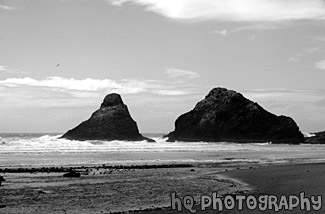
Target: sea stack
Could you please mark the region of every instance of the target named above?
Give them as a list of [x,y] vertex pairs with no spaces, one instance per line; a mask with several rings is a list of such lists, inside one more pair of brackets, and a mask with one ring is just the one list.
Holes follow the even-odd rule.
[[110,141],[115,140],[139,141],[146,140],[154,143],[154,140],[144,137],[140,134],[136,122],[132,118],[130,114],[126,105],[124,104],[120,95],[115,93],[113,93],[106,96],[103,101],[99,109],[93,113],[89,119],[83,122],[73,129],[64,134],[61,138],[73,140],[106,140]]
[[296,123],[292,118],[284,116],[277,116],[265,110],[258,104],[246,98],[241,94],[234,91],[223,88],[213,88],[203,100],[197,103],[194,109],[178,117],[175,123],[175,130],[167,135],[169,141],[197,141],[220,142],[232,142],[241,143],[264,142],[295,144],[304,143],[304,137]]

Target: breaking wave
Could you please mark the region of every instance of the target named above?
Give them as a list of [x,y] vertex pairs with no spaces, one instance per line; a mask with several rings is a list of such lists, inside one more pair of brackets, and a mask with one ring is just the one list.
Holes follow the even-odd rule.
[[157,142],[137,141],[133,142],[129,141],[73,141],[60,138],[59,134],[54,135],[50,134],[45,135],[39,134],[1,134],[0,141],[0,166],[45,165],[93,164],[114,163],[131,164],[173,162],[229,163],[246,162],[274,163],[302,161],[317,162],[325,162],[325,145],[309,145],[305,144],[297,145],[293,145],[262,143],[253,143],[243,144],[219,142],[218,143],[204,142],[168,142],[160,135],[146,135]]
[[98,140],[84,141],[61,139],[61,135],[45,135],[38,137],[28,137],[24,136],[18,137],[17,136],[13,137],[2,138],[0,145],[0,153],[39,153],[60,152],[65,153],[69,152],[73,153],[84,152],[90,153],[95,152],[169,152],[176,151],[180,152],[193,151],[203,152],[222,151],[242,151],[247,150],[258,151],[263,147],[273,148],[277,147],[281,148],[281,145],[274,146],[267,143],[244,144],[228,143],[188,142],[167,142],[165,138],[161,137],[152,137],[157,142],[137,141],[102,141]]

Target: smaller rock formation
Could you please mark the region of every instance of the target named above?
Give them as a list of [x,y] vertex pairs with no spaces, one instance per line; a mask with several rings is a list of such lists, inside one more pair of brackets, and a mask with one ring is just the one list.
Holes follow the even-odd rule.
[[98,110],[94,112],[88,120],[83,122],[72,130],[70,130],[61,137],[62,138],[73,140],[116,140],[139,141],[146,140],[150,142],[154,142],[154,140],[144,137],[140,134],[136,122],[132,118],[130,114],[126,105],[124,104],[120,95],[115,93],[113,93],[106,96],[103,102]]
[[196,141],[219,142],[235,142],[240,143],[263,142],[298,144],[304,142],[304,137],[296,123],[292,118],[284,116],[277,116],[267,111],[257,104],[246,98],[241,94],[234,91],[223,88],[213,88],[203,100],[197,103],[194,109],[178,117],[175,123],[175,130],[167,135],[169,141]]
[[311,144],[325,144],[325,131],[321,132],[315,133],[311,133],[315,136],[310,137],[306,137],[305,140],[306,143]]

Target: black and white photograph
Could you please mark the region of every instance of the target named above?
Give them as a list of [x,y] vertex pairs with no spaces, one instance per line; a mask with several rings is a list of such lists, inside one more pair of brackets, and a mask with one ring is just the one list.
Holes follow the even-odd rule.
[[237,214],[274,214],[325,214],[325,84],[325,0],[0,0],[0,214],[120,214],[124,213],[155,214],[210,214],[214,213]]

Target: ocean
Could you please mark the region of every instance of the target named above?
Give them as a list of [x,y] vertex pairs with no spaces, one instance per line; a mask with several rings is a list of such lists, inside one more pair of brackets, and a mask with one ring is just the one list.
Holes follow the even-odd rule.
[[325,145],[311,145],[307,144],[295,145],[260,143],[253,143],[243,144],[220,142],[166,142],[161,133],[144,134],[144,136],[152,138],[157,141],[155,143],[143,141],[130,142],[128,141],[72,141],[58,138],[63,134],[26,133],[17,133],[13,134],[0,134],[0,167],[29,167],[52,166],[69,166],[92,165],[104,164],[109,165],[123,165],[181,163],[213,163],[220,164],[253,163],[282,163],[291,162],[295,163],[318,162],[325,162]]

